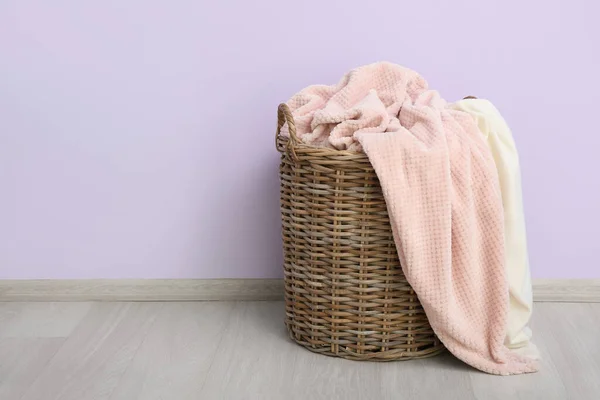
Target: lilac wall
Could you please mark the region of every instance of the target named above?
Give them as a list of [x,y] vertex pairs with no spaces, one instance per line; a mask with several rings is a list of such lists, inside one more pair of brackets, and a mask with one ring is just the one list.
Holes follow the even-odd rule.
[[537,278],[572,277],[599,277],[600,222],[600,134],[597,121],[600,87],[598,3],[592,0],[412,1],[383,0],[363,9],[364,1],[252,1],[134,0],[82,1],[2,0],[0,8],[0,278],[178,278],[279,277],[281,261],[279,235],[277,157],[273,143],[276,105],[310,83],[334,83],[349,68],[384,59],[418,69],[449,101],[470,94],[494,100],[512,126],[522,158],[524,189],[533,276]]

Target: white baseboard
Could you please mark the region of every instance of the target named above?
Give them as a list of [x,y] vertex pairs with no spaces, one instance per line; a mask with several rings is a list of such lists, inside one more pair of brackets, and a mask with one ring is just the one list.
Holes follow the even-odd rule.
[[[283,299],[283,281],[279,279],[218,279],[212,280],[190,279],[110,280],[93,279],[89,280],[0,280],[0,301],[248,301],[279,300]],[[563,279],[543,279],[533,281],[534,302],[600,302],[600,279],[585,279],[581,280]]]
[[596,303],[600,302],[600,279],[535,279],[533,282],[533,293],[534,301],[541,302],[569,302],[592,303]]
[[216,279],[212,280],[192,279],[152,279],[144,280],[132,279],[116,280],[94,279],[84,280],[0,280],[0,301],[223,301],[254,300],[278,300],[283,298],[283,281],[279,279]]

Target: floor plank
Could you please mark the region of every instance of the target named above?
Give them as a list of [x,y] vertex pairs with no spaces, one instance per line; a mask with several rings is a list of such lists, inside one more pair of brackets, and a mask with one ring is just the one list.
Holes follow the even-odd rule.
[[0,303],[0,337],[68,337],[79,323],[89,311],[91,303],[55,303],[51,302],[47,303],[42,302],[26,303],[8,303]]
[[566,388],[567,398],[580,399],[600,399],[600,324],[595,314],[600,308],[600,304],[546,303],[537,306],[534,312],[535,318],[539,318],[538,334],[546,349],[545,357],[557,369],[560,379]]
[[294,374],[294,359],[300,349],[284,339],[283,307],[281,302],[240,302],[235,304],[229,324],[221,339],[219,349],[207,375],[203,388],[198,398],[215,399],[248,399],[253,397],[257,399],[281,399]]
[[380,386],[385,387],[384,398],[389,399],[397,398],[404,395],[408,399],[438,399],[443,393],[443,398],[449,400],[468,400],[475,399],[469,378],[469,373],[474,370],[447,352],[441,355],[425,359],[392,363],[381,365],[384,369],[380,375]]
[[0,399],[19,399],[33,383],[38,376],[45,368],[48,363],[62,345],[65,340],[64,338],[0,338]]
[[115,388],[145,337],[162,305],[149,303],[97,303],[92,305],[88,313],[64,343],[43,371],[23,397],[23,400],[52,400],[57,399],[66,400],[107,399]]
[[200,303],[167,303],[162,306],[150,331],[111,397],[111,400],[120,400],[143,399],[147,400],[172,398],[180,400],[197,399],[206,377],[209,368],[215,356],[235,303],[221,302],[202,302]]

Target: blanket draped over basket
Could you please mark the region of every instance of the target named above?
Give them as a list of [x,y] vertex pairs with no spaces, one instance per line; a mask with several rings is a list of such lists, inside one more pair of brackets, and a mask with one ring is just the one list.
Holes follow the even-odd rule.
[[[501,194],[493,158],[473,118],[464,112],[451,109],[437,92],[429,89],[425,80],[414,71],[394,64],[382,62],[358,68],[346,74],[336,86],[315,85],[304,89],[287,102],[295,121],[295,135],[299,141],[305,144],[366,153],[379,179],[385,199],[398,255],[406,278],[418,296],[431,326],[444,345],[458,358],[478,369],[489,373],[504,375],[534,372],[538,369],[536,361],[511,352],[504,344],[507,324],[508,303],[508,286],[504,261],[503,215]],[[282,133],[289,136],[289,132],[284,125]]]

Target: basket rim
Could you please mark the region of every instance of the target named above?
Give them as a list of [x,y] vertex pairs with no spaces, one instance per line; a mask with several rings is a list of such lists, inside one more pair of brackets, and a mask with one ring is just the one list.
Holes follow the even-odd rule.
[[276,147],[279,152],[288,156],[295,161],[300,161],[310,159],[314,161],[316,158],[341,159],[345,161],[364,162],[368,161],[368,158],[366,154],[361,152],[354,152],[346,150],[339,150],[326,147],[315,146],[302,143],[289,144],[291,141],[289,137],[281,135],[277,137]]
[[[295,122],[291,111],[289,107],[286,103],[280,103],[277,110],[278,122],[276,133],[276,148],[281,153],[288,153],[296,161],[298,161],[298,152],[307,154],[317,152],[322,156],[340,156],[354,158],[358,159],[367,158],[366,153],[346,150],[342,150],[321,146],[309,145],[303,142],[297,135]],[[281,134],[281,129],[286,123],[288,127],[289,136],[285,136]],[[479,99],[475,96],[470,95],[463,97],[463,100],[472,99]]]

